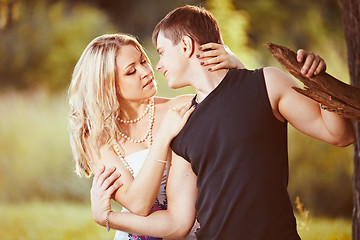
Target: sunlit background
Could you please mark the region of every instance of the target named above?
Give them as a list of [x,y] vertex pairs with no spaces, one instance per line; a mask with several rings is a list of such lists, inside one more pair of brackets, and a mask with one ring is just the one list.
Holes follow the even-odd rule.
[[[225,43],[234,51],[249,69],[272,65],[283,69],[272,57],[263,43],[272,42],[294,49],[303,48],[321,55],[327,62],[329,74],[349,83],[345,43],[339,5],[337,0],[216,0],[200,1],[138,0],[134,1],[114,0],[0,0],[0,239],[113,239],[114,232],[98,226],[92,221],[89,202],[90,179],[80,178],[74,174],[74,164],[69,144],[67,89],[73,68],[85,47],[95,37],[106,33],[123,32],[135,35],[146,49],[155,68],[158,58],[151,40],[151,33],[157,22],[167,13],[176,7],[191,4],[204,6],[213,13],[220,26]],[[289,127],[289,147],[290,169],[289,191],[298,220],[298,228],[303,239],[351,239],[352,192],[351,188],[353,147],[337,148],[310,138]],[[161,74],[156,73],[159,91],[157,95],[169,97],[192,92],[190,88],[175,91],[169,89]]]

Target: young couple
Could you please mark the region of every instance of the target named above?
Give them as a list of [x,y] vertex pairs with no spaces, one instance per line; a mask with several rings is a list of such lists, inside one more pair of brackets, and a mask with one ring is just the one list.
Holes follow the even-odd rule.
[[[98,224],[118,230],[114,239],[196,238],[192,229],[196,218],[200,225],[194,227],[197,239],[300,239],[297,233],[295,219],[287,190],[288,175],[287,122],[303,133],[337,146],[345,146],[354,142],[354,131],[350,121],[320,108],[319,104],[291,89],[297,84],[287,74],[275,68],[269,67],[253,70],[246,70],[241,62],[225,49],[217,23],[210,13],[201,7],[186,6],[175,9],[159,22],[153,33],[153,41],[161,58],[156,68],[162,72],[171,88],[179,88],[190,85],[196,90],[196,96],[182,96],[172,99],[154,97],[156,90],[153,73],[147,55],[137,41],[130,36],[117,34],[98,37],[89,44],[75,67],[69,93],[72,112],[70,118],[72,128],[71,143],[78,171],[87,175],[94,174],[91,196],[93,218]],[[303,74],[310,76],[325,69],[325,64],[320,57],[300,50],[297,60],[304,61]],[[111,212],[110,197],[128,209],[121,212]]]

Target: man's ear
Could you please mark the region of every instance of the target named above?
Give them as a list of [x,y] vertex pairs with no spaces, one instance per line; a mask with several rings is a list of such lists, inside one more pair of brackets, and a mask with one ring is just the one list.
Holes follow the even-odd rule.
[[185,55],[189,58],[194,54],[195,48],[195,43],[193,39],[191,37],[187,36],[183,36],[181,40],[182,44],[182,48]]

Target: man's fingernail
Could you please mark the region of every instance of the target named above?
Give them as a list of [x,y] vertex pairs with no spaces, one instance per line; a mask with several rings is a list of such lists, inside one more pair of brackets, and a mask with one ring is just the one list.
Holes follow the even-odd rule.
[[202,50],[202,49],[201,45],[198,49],[198,50]]
[[204,62],[200,62],[201,65],[204,65]]
[[213,68],[209,68],[208,71],[211,71],[212,69]]

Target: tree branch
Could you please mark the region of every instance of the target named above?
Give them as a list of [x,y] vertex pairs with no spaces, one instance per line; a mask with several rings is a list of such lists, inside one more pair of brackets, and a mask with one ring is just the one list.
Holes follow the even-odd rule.
[[298,92],[320,103],[325,106],[327,110],[335,112],[344,117],[360,121],[360,88],[349,85],[324,72],[322,72],[309,78],[302,75],[301,70],[303,63],[299,63],[296,59],[296,53],[288,48],[272,43],[267,43],[268,49],[272,54],[288,71],[305,85],[304,89],[302,89],[293,87]]

